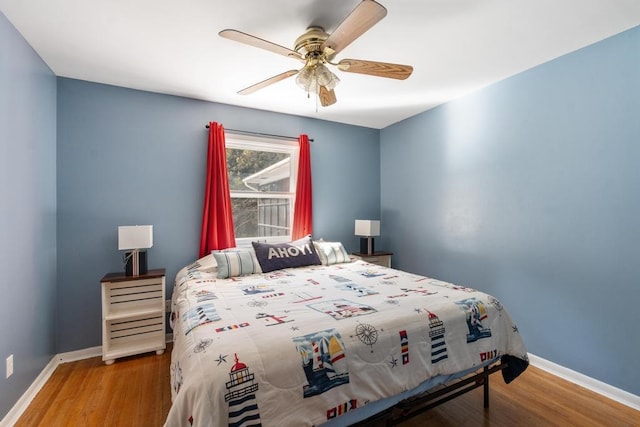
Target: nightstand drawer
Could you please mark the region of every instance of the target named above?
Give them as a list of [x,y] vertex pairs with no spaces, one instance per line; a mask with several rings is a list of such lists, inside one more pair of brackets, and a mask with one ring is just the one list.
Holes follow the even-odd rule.
[[157,312],[154,314],[107,321],[105,325],[109,344],[115,346],[147,339],[155,339],[160,341],[164,339],[165,332],[164,329],[164,312]]
[[134,315],[161,307],[164,308],[163,278],[156,278],[126,282],[104,282],[105,302],[106,302],[103,313],[105,319],[130,315]]

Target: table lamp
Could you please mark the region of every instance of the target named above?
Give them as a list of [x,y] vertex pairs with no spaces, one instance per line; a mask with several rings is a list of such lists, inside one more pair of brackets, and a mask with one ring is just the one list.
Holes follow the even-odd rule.
[[118,226],[118,250],[130,250],[130,252],[126,252],[124,257],[125,267],[125,274],[128,276],[136,276],[147,273],[147,262],[146,251],[139,250],[153,247],[153,225],[137,225],[135,226]]
[[380,220],[355,220],[355,236],[361,236],[360,243],[360,253],[370,255],[374,253],[374,241],[373,237],[380,235]]

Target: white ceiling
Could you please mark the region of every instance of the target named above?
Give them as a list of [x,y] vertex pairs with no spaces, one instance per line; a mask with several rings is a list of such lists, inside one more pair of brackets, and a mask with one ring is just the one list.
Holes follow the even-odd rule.
[[413,65],[414,71],[409,79],[402,81],[335,71],[342,81],[336,89],[338,103],[329,107],[321,107],[289,78],[250,95],[238,95],[236,91],[287,70],[300,68],[300,63],[289,58],[219,37],[217,32],[226,28],[236,29],[293,49],[294,40],[312,24],[322,26],[330,34],[361,0],[1,0],[0,9],[48,65],[56,75],[138,89],[376,128],[382,128],[433,107],[640,24],[640,0],[378,0],[388,11],[387,16],[338,55],[336,59],[353,58]]

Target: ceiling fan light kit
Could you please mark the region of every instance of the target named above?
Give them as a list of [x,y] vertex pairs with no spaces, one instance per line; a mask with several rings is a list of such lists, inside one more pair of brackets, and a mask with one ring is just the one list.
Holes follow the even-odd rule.
[[327,34],[323,28],[315,26],[309,27],[306,32],[296,39],[293,50],[237,30],[227,29],[220,31],[219,36],[273,52],[303,62],[304,66],[299,70],[290,70],[267,79],[243,89],[237,93],[246,95],[297,74],[296,83],[308,93],[317,93],[322,105],[326,107],[335,103],[337,99],[334,90],[340,80],[325,64],[336,66],[341,71],[403,80],[409,77],[413,70],[412,66],[355,59],[344,59],[336,63],[331,62],[336,55],[386,16],[387,10],[374,0],[363,0],[338,26],[332,34]]
[[315,93],[319,93],[320,87],[324,87],[328,90],[333,90],[341,80],[327,68],[323,63],[313,65],[306,65],[298,74],[296,78],[296,83],[307,92]]

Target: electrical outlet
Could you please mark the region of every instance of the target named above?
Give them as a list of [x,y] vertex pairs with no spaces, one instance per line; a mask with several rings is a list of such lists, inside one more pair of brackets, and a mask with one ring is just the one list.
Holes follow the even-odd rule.
[[10,355],[10,356],[6,358],[6,378],[9,378],[13,373],[13,355]]
[[166,300],[165,303],[165,312],[171,312],[171,300]]

